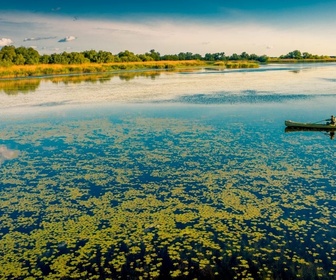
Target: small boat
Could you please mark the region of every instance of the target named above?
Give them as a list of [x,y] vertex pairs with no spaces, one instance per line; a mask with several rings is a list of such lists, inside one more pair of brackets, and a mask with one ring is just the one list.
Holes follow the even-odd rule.
[[288,120],[287,121],[286,119],[285,124],[288,128],[309,129],[326,130],[336,130],[336,125],[335,125],[328,123],[324,124],[314,123],[308,123],[296,122]]

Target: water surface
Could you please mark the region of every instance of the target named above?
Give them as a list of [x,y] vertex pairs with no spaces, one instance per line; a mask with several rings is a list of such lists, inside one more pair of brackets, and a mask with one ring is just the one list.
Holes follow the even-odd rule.
[[188,279],[334,279],[336,263],[336,220],[335,159],[335,141],[329,133],[308,131],[285,133],[284,119],[318,122],[335,113],[335,64],[316,64],[270,65],[258,69],[238,70],[199,69],[194,71],[138,73],[124,75],[52,78],[1,82],[3,91],[0,95],[0,255],[0,270],[4,279],[88,279],[166,279],[178,277]]

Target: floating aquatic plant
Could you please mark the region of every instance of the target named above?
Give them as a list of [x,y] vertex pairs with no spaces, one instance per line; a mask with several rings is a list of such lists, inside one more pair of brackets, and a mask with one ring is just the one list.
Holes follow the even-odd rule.
[[[37,122],[2,124],[0,145],[15,146],[21,155],[3,162],[0,171],[0,255],[0,270],[4,279],[40,279],[71,278],[76,279],[123,278],[154,279],[164,275],[191,279],[195,278],[224,277],[242,279],[271,279],[278,275],[289,278],[333,278],[335,274],[335,190],[327,178],[330,174],[327,162],[318,161],[312,144],[310,157],[303,160],[290,150],[290,145],[285,150],[268,144],[261,134],[256,136],[242,125],[231,128],[237,130],[234,137],[228,127],[219,129],[219,124],[175,118],[140,117],[57,120],[41,120]],[[243,142],[233,140],[244,138]]]

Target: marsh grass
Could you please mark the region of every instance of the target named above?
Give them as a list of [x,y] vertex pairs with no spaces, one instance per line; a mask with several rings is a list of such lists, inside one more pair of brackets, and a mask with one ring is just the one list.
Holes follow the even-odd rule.
[[134,62],[126,62],[102,64],[91,63],[75,65],[47,64],[12,66],[0,66],[0,78],[37,77],[42,76],[66,74],[99,73],[110,72],[124,70],[161,69],[172,70],[188,67],[198,67],[205,66],[210,64],[226,68],[258,68],[259,64],[255,62],[242,61],[228,62],[210,62],[195,60],[190,60],[186,61],[168,61]]
[[0,78],[11,78],[26,77],[39,76],[52,75],[76,73],[89,73],[106,72],[122,70],[145,69],[173,69],[181,67],[200,66],[205,65],[205,62],[193,60],[189,61],[167,61],[145,62],[114,63],[102,64],[91,63],[75,65],[47,64],[33,65],[11,66],[4,66],[0,67]]
[[225,62],[225,67],[230,69],[233,68],[258,68],[259,66],[259,64],[255,62],[247,61],[230,61],[226,63]]
[[336,62],[336,58],[332,58],[328,57],[330,58],[312,59],[293,59],[285,58],[287,59],[275,58],[270,58],[268,59],[268,63],[312,63],[317,62],[315,63],[322,62]]

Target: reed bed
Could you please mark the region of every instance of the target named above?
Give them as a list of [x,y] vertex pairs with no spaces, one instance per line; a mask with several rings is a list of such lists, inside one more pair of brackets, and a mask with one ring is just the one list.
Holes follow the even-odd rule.
[[247,61],[238,61],[232,62],[234,61],[230,61],[226,63],[225,62],[225,67],[230,69],[235,68],[258,68],[259,66],[259,64],[255,62]]
[[331,58],[307,59],[297,59],[283,58],[285,59],[279,58],[269,58],[267,62],[270,63],[307,63],[330,62],[336,62],[336,58]]
[[259,66],[258,62],[244,61],[230,61],[210,62],[195,60],[190,60],[186,61],[161,61],[139,62],[129,62],[107,63],[103,64],[93,63],[71,65],[53,64],[26,65],[14,66],[0,66],[0,78],[7,79],[29,77],[36,77],[58,75],[75,74],[98,73],[104,73],[116,71],[135,70],[163,69],[168,70],[176,70],[180,68],[199,67],[210,65],[226,68],[258,68]]
[[123,70],[148,69],[173,69],[181,67],[192,67],[206,65],[206,62],[194,60],[188,61],[166,61],[144,62],[129,62],[111,63],[101,64],[91,63],[75,65],[49,64],[30,65],[12,66],[0,66],[0,78],[11,78],[41,76],[51,75],[68,74],[93,73],[103,72],[107,72]]

